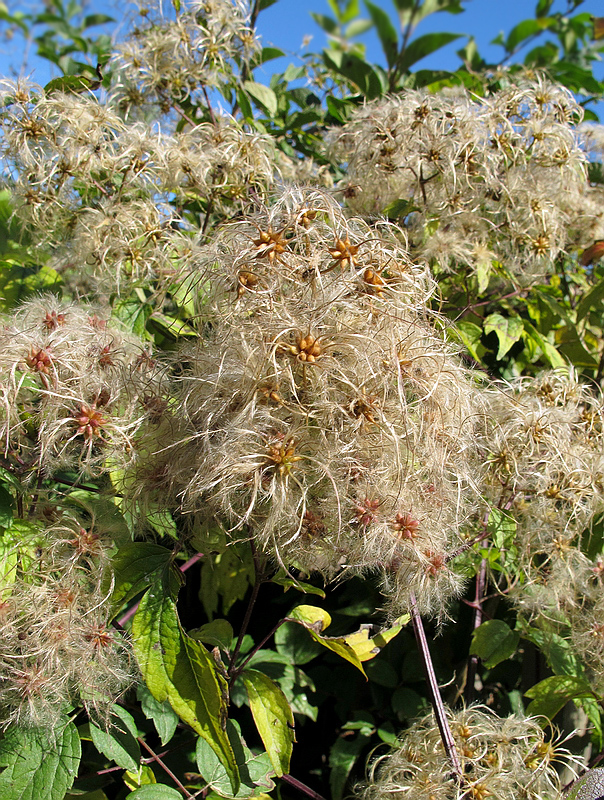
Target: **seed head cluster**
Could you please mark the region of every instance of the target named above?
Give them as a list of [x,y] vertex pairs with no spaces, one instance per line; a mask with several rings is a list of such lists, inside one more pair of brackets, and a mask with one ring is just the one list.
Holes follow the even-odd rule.
[[439,270],[450,271],[464,264],[476,273],[496,260],[521,283],[550,270],[557,255],[590,242],[602,214],[586,180],[587,156],[574,123],[581,119],[582,110],[568,90],[533,76],[483,99],[458,89],[439,93],[417,90],[370,103],[356,111],[348,123],[332,132],[331,151],[333,158],[348,165],[342,187],[347,204],[359,214],[380,215],[394,202],[392,214],[404,218],[414,257],[426,259]]
[[542,729],[536,719],[513,716],[501,718],[480,706],[449,713],[450,726],[460,758],[463,778],[458,782],[451,774],[451,765],[445,753],[434,717],[429,716],[414,723],[404,734],[391,752],[376,759],[371,766],[367,784],[357,788],[356,796],[365,800],[386,800],[396,798],[423,800],[481,800],[492,797],[502,800],[559,800],[562,796],[562,789],[554,763],[569,761],[569,754],[555,742],[546,740]]
[[117,701],[132,683],[136,674],[129,651],[129,642],[123,635],[111,627],[106,583],[108,575],[111,542],[89,521],[85,526],[75,515],[50,507],[42,507],[40,517],[5,531],[3,541],[8,548],[0,607],[0,728],[13,724],[52,728],[70,705],[82,703],[96,720],[105,721],[112,703]]
[[[214,524],[219,520],[235,539],[249,536],[282,563],[331,575],[343,568],[352,573],[379,570],[396,606],[405,606],[410,591],[418,595],[423,608],[439,608],[459,584],[448,564],[448,554],[459,542],[460,531],[475,505],[477,464],[474,432],[481,400],[472,375],[462,365],[425,308],[434,286],[426,271],[411,265],[399,230],[388,224],[369,226],[361,220],[346,218],[337,204],[322,192],[290,190],[244,221],[226,227],[207,250],[199,273],[199,319],[212,321],[197,343],[177,356],[189,368],[178,382],[175,418],[170,422],[171,443],[157,442],[158,464],[145,457],[144,469],[163,476],[168,492],[179,494],[183,508]],[[178,425],[181,444],[174,444],[174,425]]]

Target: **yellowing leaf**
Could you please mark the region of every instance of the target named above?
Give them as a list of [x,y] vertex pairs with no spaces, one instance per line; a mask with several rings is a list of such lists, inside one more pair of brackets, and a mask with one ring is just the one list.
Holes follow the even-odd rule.
[[293,713],[282,690],[265,674],[255,670],[246,670],[241,674],[247,692],[253,717],[267,752],[276,775],[280,776],[288,772],[293,746],[295,739]]

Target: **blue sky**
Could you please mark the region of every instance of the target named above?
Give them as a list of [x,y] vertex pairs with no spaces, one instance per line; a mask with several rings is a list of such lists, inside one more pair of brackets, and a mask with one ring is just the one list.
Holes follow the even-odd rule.
[[[436,31],[448,31],[474,35],[481,53],[488,61],[496,62],[502,57],[502,48],[489,44],[500,31],[507,32],[522,19],[532,17],[535,3],[524,0],[466,0],[464,13],[457,15],[445,13],[434,14],[422,22],[417,30],[418,34]],[[261,13],[257,24],[264,45],[272,44],[286,51],[288,57],[272,63],[266,69],[266,80],[275,69],[282,70],[304,50],[302,44],[305,37],[312,37],[309,49],[319,52],[326,44],[326,36],[310,15],[310,11],[332,15],[327,0],[280,0],[275,4]],[[33,75],[34,80],[44,83],[57,74],[48,62],[34,58],[35,46],[27,48],[22,36],[15,36],[11,42],[0,43],[0,76],[23,72]],[[420,62],[417,67],[454,69],[459,63],[455,53],[465,42],[466,38],[461,38],[446,48]],[[88,0],[87,11],[108,13],[119,19],[127,5],[116,0]],[[384,61],[376,35],[371,32],[362,39],[367,43],[369,60]],[[604,0],[587,0],[578,10],[604,17]],[[12,13],[18,10],[26,11],[35,4],[35,0],[4,0]],[[392,0],[374,0],[394,16]],[[596,78],[604,79],[604,64],[595,65]],[[554,9],[563,11],[567,6],[566,0],[555,0]],[[169,0],[164,0],[169,7]]]

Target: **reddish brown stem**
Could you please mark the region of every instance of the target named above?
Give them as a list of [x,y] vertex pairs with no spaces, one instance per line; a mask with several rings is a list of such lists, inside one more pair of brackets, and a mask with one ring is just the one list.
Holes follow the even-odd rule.
[[137,737],[138,742],[147,750],[151,756],[152,760],[156,762],[175,783],[184,794],[185,798],[192,798],[195,796],[189,792],[176,776],[163,761],[141,737]]
[[411,593],[410,598],[410,607],[413,627],[428,685],[432,706],[443,744],[453,770],[454,777],[460,782],[462,778],[461,764],[457,748],[449,724],[434,669],[423,624],[418,609],[415,595]]
[[[487,563],[486,559],[482,559],[479,571],[476,577],[476,583],[475,598],[473,606],[474,612],[473,629],[475,630],[481,625],[483,617],[482,604],[486,583],[486,571]],[[474,700],[474,686],[478,661],[478,657],[470,654],[468,664],[465,691],[465,700],[468,705]]]

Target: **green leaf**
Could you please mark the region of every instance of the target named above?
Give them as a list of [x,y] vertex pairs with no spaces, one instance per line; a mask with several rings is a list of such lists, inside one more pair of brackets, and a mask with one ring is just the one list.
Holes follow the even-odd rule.
[[254,584],[255,574],[254,563],[248,541],[237,544],[232,544],[223,552],[204,560],[201,572],[200,597],[207,615],[211,619],[218,608],[219,598],[222,598],[222,611],[226,616],[235,602],[244,598],[250,586]]
[[118,613],[121,607],[131,599],[145,590],[153,583],[161,583],[171,589],[171,593],[175,598],[182,583],[182,576],[173,563],[173,551],[151,542],[136,541],[129,544],[119,549],[112,559],[112,574],[106,580],[105,592],[110,590],[110,581],[113,581],[113,590],[111,600],[114,615]]
[[448,33],[445,32],[441,33],[428,33],[413,40],[408,46],[404,52],[403,56],[398,60],[398,67],[401,72],[408,72],[410,67],[422,59],[452,42],[460,38],[463,34]]
[[224,651],[228,652],[234,637],[233,629],[230,623],[224,619],[215,619],[215,620],[189,632],[189,636],[193,639],[209,644],[213,647],[217,646]]
[[277,776],[288,773],[295,738],[293,713],[282,690],[269,678],[261,672],[254,670],[246,670],[241,674],[248,695],[251,711],[258,730]]
[[16,578],[19,561],[19,537],[15,536],[15,532],[11,530],[0,531],[0,602],[4,602],[12,593],[12,588]]
[[353,53],[334,50],[323,50],[323,58],[327,67],[334,70],[351,82],[367,99],[373,99],[382,95],[387,89],[387,84],[377,65],[375,68]]
[[476,361],[480,362],[485,350],[484,346],[481,344],[482,330],[478,325],[467,320],[459,320],[454,327],[448,328],[447,333],[450,337],[460,340],[470,354]]
[[499,347],[496,357],[499,361],[522,336],[524,329],[523,321],[517,317],[504,317],[498,313],[493,313],[484,319],[484,329],[485,333],[495,332],[499,342]]
[[369,0],[365,0],[365,4],[378,33],[387,62],[389,67],[392,67],[396,61],[398,50],[398,36],[388,14],[380,7]]
[[483,623],[473,631],[470,653],[479,657],[488,670],[512,656],[516,651],[520,637],[519,633],[512,630],[503,620],[493,619]]
[[160,703],[155,699],[146,686],[140,684],[137,688],[137,698],[141,705],[141,709],[147,719],[152,720],[163,745],[167,744],[172,738],[176,730],[178,722],[178,717],[167,700]]
[[527,716],[543,716],[551,721],[567,702],[575,698],[594,697],[594,694],[589,684],[581,678],[567,675],[556,675],[548,677],[525,692],[525,696],[532,700],[527,709]]
[[320,644],[308,636],[308,635],[301,625],[292,621],[283,623],[275,633],[274,637],[276,648],[278,653],[285,656],[290,660],[292,664],[301,665],[308,663],[316,657],[323,649]]
[[271,578],[271,583],[282,586],[286,592],[289,588],[293,588],[303,593],[316,595],[325,598],[326,595],[324,590],[311,584],[305,582],[299,581],[287,576],[282,572]]
[[164,784],[150,784],[138,788],[131,792],[126,796],[126,800],[182,800],[182,795],[178,790]]
[[34,729],[9,729],[0,741],[0,767],[4,768],[0,775],[0,797],[4,800],[63,800],[67,791],[71,788],[78,771],[81,754],[80,740],[76,726],[71,722],[64,722],[47,733]]
[[487,525],[487,529],[495,546],[501,549],[510,547],[513,543],[517,529],[517,523],[510,515],[498,508],[492,508],[489,514]]
[[85,75],[63,75],[63,76],[53,79],[45,85],[44,90],[47,95],[57,92],[68,93],[74,93],[79,94],[90,90],[94,90],[100,86],[100,81],[91,78]]
[[554,673],[560,675],[578,675],[582,668],[580,663],[569,641],[553,631],[544,630],[526,625],[521,631],[522,636],[535,644],[545,656],[548,664]]
[[601,307],[602,300],[604,299],[604,277],[584,295],[576,307],[576,318],[577,322],[581,321],[593,307],[597,309]]
[[530,19],[524,20],[519,23],[510,31],[505,42],[505,48],[508,53],[516,50],[520,44],[529,38],[539,34],[551,26],[557,21],[553,18],[545,17],[546,18]]
[[106,24],[115,22],[114,18],[108,15],[100,13],[93,13],[95,14],[86,15],[83,20],[82,23],[83,28],[88,28],[94,26]]
[[[265,751],[255,756],[245,744],[235,723],[230,720],[227,724],[227,732],[234,751],[241,778],[241,786],[235,797],[238,799],[251,797],[271,791],[275,785],[271,778],[275,773],[269,757]],[[233,798],[229,778],[216,755],[203,738],[199,737],[197,741],[196,752],[196,758],[198,770],[213,791],[224,797]]]
[[263,111],[272,117],[276,116],[278,108],[278,101],[275,92],[269,87],[262,84],[251,81],[245,81],[243,85],[247,93],[253,98]]
[[228,693],[225,679],[219,674],[213,661],[206,649],[183,632],[177,615],[175,600],[165,596],[162,586],[153,586],[142,599],[132,625],[132,636],[135,654],[145,681],[153,697],[160,703],[168,700],[176,713],[208,742],[225,768],[231,782],[232,790],[236,793],[239,787],[239,775],[233,751],[225,730],[228,707]]
[[367,745],[370,740],[370,736],[360,732],[354,739],[339,737],[331,748],[329,757],[330,775],[330,787],[333,800],[341,800],[348,777],[363,748]]
[[140,746],[136,738],[138,734],[135,722],[131,715],[119,706],[114,704],[107,731],[90,722],[90,733],[94,744],[98,751],[124,769],[134,771],[138,770],[140,759]]
[[566,367],[567,363],[557,350],[529,321],[523,319],[524,331],[524,337],[536,345],[541,351],[545,359],[553,368],[562,367]]

